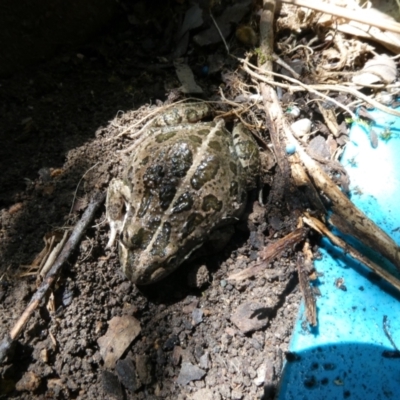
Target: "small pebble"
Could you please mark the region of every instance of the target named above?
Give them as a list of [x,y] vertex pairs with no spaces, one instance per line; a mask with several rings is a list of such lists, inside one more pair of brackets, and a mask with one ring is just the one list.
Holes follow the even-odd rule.
[[39,386],[41,382],[41,378],[34,373],[32,372],[26,372],[22,377],[16,384],[15,389],[18,391],[25,391],[32,392],[36,390]]
[[194,365],[190,363],[186,362],[185,361],[182,365],[179,375],[176,382],[181,385],[185,386],[186,385],[190,382],[196,380],[200,380],[206,373],[205,371]]
[[72,302],[73,300],[74,294],[73,290],[72,290],[67,287],[63,292],[62,295],[62,303],[64,307],[65,307],[69,306]]
[[112,373],[108,371],[102,371],[102,382],[104,391],[109,395],[116,399],[123,399],[123,395],[121,386],[117,377],[117,376]]
[[392,94],[385,91],[383,91],[379,93],[378,94],[376,97],[377,101],[378,101],[382,104],[386,105],[390,105],[393,102],[394,98]]
[[264,383],[266,371],[267,369],[266,365],[261,365],[257,370],[257,376],[253,381],[256,386],[260,386]]
[[136,374],[134,365],[131,359],[124,359],[122,360],[118,360],[117,364],[115,369],[119,378],[122,383],[130,392],[134,393],[138,386],[136,378]]
[[197,325],[202,322],[203,318],[203,313],[201,309],[197,308],[195,308],[192,313],[192,323],[195,325]]
[[173,334],[173,335],[169,337],[166,341],[163,346],[163,350],[165,351],[169,351],[172,350],[175,346],[179,344],[179,338],[177,335]]
[[291,129],[296,137],[298,138],[302,138],[307,135],[311,133],[312,124],[311,120],[307,119],[308,118],[304,118],[299,120],[298,120],[291,124]]
[[207,370],[209,367],[209,353],[207,352],[201,356],[199,360],[199,364],[202,369]]

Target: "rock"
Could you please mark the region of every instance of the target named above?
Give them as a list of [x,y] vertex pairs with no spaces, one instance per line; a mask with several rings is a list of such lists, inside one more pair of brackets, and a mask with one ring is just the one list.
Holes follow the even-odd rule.
[[115,317],[110,320],[108,329],[105,335],[101,337],[97,340],[100,349],[100,353],[104,361],[104,366],[107,368],[114,368],[116,362],[122,355],[126,349],[139,334],[141,330],[139,321],[132,316],[126,315],[122,317]]
[[129,359],[119,360],[116,365],[116,371],[119,379],[124,386],[131,392],[135,392],[138,386],[137,381],[135,368],[132,360],[128,358]]
[[179,344],[179,338],[177,335],[173,334],[164,342],[163,349],[164,351],[168,351],[172,350],[175,346]]
[[190,363],[186,362],[185,361],[182,365],[177,381],[178,384],[182,385],[186,385],[190,382],[195,380],[199,380],[204,377],[206,373],[205,371],[194,365]]
[[182,348],[179,346],[175,346],[173,350],[171,359],[174,366],[176,366],[180,363],[182,356]]
[[147,355],[137,355],[135,359],[138,376],[142,384],[146,385],[151,383],[152,381],[152,365],[150,359]]
[[68,394],[68,391],[66,386],[60,378],[54,378],[52,379],[48,379],[46,383],[47,383],[47,394],[46,392],[47,397],[52,398],[61,398]]
[[18,382],[17,382],[15,387],[17,391],[25,391],[32,392],[36,390],[39,386],[41,382],[40,377],[39,377],[32,372],[26,372]]
[[201,309],[197,308],[195,308],[192,312],[192,324],[195,326],[199,324],[203,321],[203,313]]
[[189,274],[188,275],[188,284],[190,287],[200,289],[206,286],[210,281],[210,276],[209,272],[207,268],[203,263],[202,265],[198,265],[190,270]]
[[264,384],[266,372],[267,372],[267,366],[265,365],[261,365],[257,370],[257,376],[254,380],[255,385],[260,386],[263,384]]
[[199,362],[200,367],[206,370],[210,369],[209,368],[209,353],[207,352],[200,357]]
[[318,135],[311,140],[307,148],[309,152],[313,155],[315,155],[321,158],[328,159],[330,158],[330,152],[325,139],[322,135]]
[[200,358],[205,352],[203,347],[199,345],[197,345],[196,347],[195,345],[194,351],[194,355],[197,361],[199,361]]
[[108,371],[103,371],[102,374],[102,378],[103,390],[109,395],[116,399],[123,399],[123,394],[121,386],[119,381],[117,377],[112,373]]
[[236,325],[239,330],[245,333],[258,330],[262,328],[268,324],[269,318],[269,309],[262,304],[254,302],[248,302],[239,306],[231,317],[231,321]]

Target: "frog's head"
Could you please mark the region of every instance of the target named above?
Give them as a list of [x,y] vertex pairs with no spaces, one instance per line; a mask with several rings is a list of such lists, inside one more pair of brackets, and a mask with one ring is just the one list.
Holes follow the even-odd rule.
[[176,269],[198,248],[203,244],[199,242],[187,241],[180,246],[170,243],[166,243],[162,244],[160,240],[148,245],[146,249],[140,249],[128,248],[121,239],[119,243],[119,256],[122,270],[127,277],[134,283],[138,285],[145,285],[152,284],[164,278]]

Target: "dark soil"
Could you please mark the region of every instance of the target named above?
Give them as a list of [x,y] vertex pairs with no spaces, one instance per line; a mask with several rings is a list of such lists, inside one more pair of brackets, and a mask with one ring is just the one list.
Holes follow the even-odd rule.
[[[270,272],[234,284],[227,280],[227,276],[256,263],[259,250],[293,230],[296,221],[287,205],[277,169],[270,169],[264,193],[264,203],[269,205],[267,211],[255,201],[250,202],[246,221],[239,224],[234,239],[222,253],[181,267],[172,275],[158,284],[143,288],[135,287],[120,273],[117,253],[104,250],[109,231],[103,206],[57,283],[49,300],[38,309],[20,337],[12,358],[0,368],[0,391],[2,398],[19,399],[124,399],[240,399],[273,398],[300,301],[294,253],[291,247],[277,260],[264,266]],[[21,277],[43,247],[43,238],[47,233],[73,226],[95,190],[106,190],[109,180],[120,172],[118,151],[129,145],[128,138],[113,140],[114,128],[110,122],[119,112],[128,113],[146,104],[163,101],[180,86],[171,63],[155,64],[157,46],[163,39],[156,33],[132,26],[123,20],[117,29],[72,53],[60,55],[52,60],[0,81],[0,158],[2,165],[0,180],[0,250],[1,272],[0,291],[1,339],[9,331],[25,308],[37,286],[37,274]],[[141,333],[128,348],[115,368],[105,370],[97,340],[106,333],[109,322],[114,316],[135,316],[140,321]],[[246,333],[232,322],[238,310],[247,303],[258,313],[263,326]],[[211,77],[195,77],[208,99],[216,95],[222,78],[219,73]],[[200,367],[201,377],[196,380],[177,379],[184,373],[197,373]],[[191,65],[197,65],[202,54],[192,53]],[[225,53],[222,45],[216,48],[196,50]],[[230,61],[226,61],[224,71],[237,67]]]

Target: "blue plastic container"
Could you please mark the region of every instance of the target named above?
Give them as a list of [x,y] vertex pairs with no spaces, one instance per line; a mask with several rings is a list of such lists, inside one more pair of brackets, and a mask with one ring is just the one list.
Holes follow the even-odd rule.
[[[317,300],[318,327],[311,329],[307,323],[302,305],[290,345],[290,352],[285,363],[278,396],[278,400],[288,400],[385,399],[400,399],[400,357],[384,330],[389,333],[394,344],[400,349],[400,293],[363,266],[324,239],[321,244],[322,259],[315,262],[316,270],[323,274],[316,283],[321,293]],[[400,245],[400,118],[376,110],[371,112],[375,119],[372,136],[368,128],[354,122],[350,134],[351,142],[347,145],[342,160],[351,178],[351,201]],[[392,265],[375,254],[375,262],[398,273]],[[365,253],[371,250],[358,248]]]

